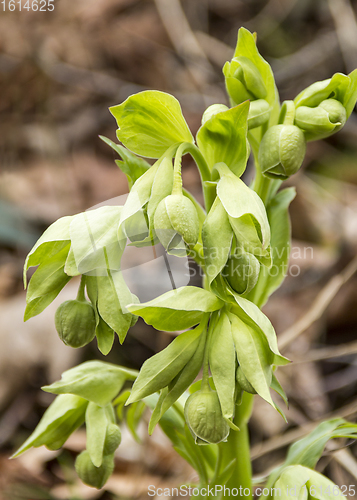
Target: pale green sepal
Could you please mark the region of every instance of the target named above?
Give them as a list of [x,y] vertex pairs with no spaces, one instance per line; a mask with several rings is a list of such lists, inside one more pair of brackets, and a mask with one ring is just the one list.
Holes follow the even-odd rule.
[[335,73],[332,78],[321,81],[315,82],[300,93],[298,95],[294,100],[295,106],[297,108],[301,106],[315,107],[319,105],[323,100],[335,97],[337,93],[344,94],[350,85],[350,81],[349,77],[341,73]]
[[118,238],[118,233],[119,223],[122,207],[118,206],[105,206],[94,210],[90,210],[76,215],[71,222],[70,227],[71,246],[78,271],[82,274],[87,274],[95,270],[105,270],[108,268],[112,270],[119,270],[121,257],[125,247],[125,238]]
[[206,324],[204,321],[198,328],[203,328],[204,330],[200,338],[200,342],[193,355],[181,371],[168,386],[168,392],[162,404],[161,409],[160,418],[164,415],[167,410],[177,401],[193,382],[197,376],[202,366],[206,339]]
[[153,432],[161,417],[162,411],[162,406],[163,402],[166,397],[168,392],[168,389],[169,388],[165,387],[160,391],[160,395],[156,405],[152,413],[149,423],[148,429],[148,433],[150,436],[154,433]]
[[[241,217],[250,217],[250,221],[251,229],[248,235],[247,241],[244,240],[245,234],[240,234],[240,229],[238,226],[238,232],[237,237],[241,244],[249,251],[255,255],[261,248],[262,252],[268,248],[270,241],[270,229],[264,204],[256,192],[249,188],[243,181],[232,174],[230,174],[227,168],[224,164],[219,164],[215,166],[221,172],[221,178],[217,186],[217,194],[231,220],[231,226],[236,220],[238,224]],[[244,225],[248,230],[248,219]],[[259,248],[253,247],[259,243]],[[234,225],[233,230],[236,229]]]
[[247,120],[249,108],[249,103],[245,102],[226,111],[221,112],[214,115],[201,126],[197,133],[197,143],[211,170],[217,162],[224,162],[233,173],[239,177],[243,174],[249,154],[247,147]]
[[41,313],[57,296],[63,288],[70,280],[71,278],[64,273],[64,266],[67,256],[69,248],[69,242],[60,251],[53,254],[50,258],[44,259],[31,278],[26,297],[26,307],[24,317],[25,321]]
[[122,104],[109,108],[118,125],[117,135],[119,140],[131,151],[141,156],[152,158],[159,158],[173,145],[185,142],[194,143],[192,135],[183,116],[180,104],[172,95],[163,92],[150,90],[137,93],[126,99]]
[[192,330],[189,330],[177,336],[167,348],[145,361],[133,386],[131,394],[125,405],[130,404],[158,391],[167,386],[184,367],[192,357],[198,346],[203,328],[200,326]]
[[56,253],[62,250],[68,243],[70,239],[69,230],[70,223],[73,217],[71,216],[67,216],[59,219],[50,226],[43,234],[36,243],[27,256],[25,261],[23,278],[25,289],[27,285],[27,280],[26,273],[29,267],[35,266],[41,263],[46,259],[51,258]]
[[262,331],[267,340],[271,352],[275,355],[274,360],[274,364],[283,365],[290,363],[288,359],[282,356],[279,351],[277,341],[277,337],[273,326],[265,314],[252,302],[234,293],[234,298],[240,310],[235,312],[245,321],[249,321],[251,322]]
[[121,271],[113,271],[107,270],[107,276],[97,276],[98,298],[98,311],[103,320],[116,332],[121,343],[124,341],[128,330],[131,326],[132,316],[128,311],[126,306],[133,301],[132,295],[123,278]]
[[78,396],[66,394],[58,396],[52,403],[45,412],[35,430],[20,448],[15,453],[11,458],[17,457],[32,447],[38,447],[42,445],[60,444],[60,448],[72,432],[84,422],[84,416],[88,401]]
[[124,172],[128,179],[130,189],[135,182],[135,181],[148,170],[151,166],[149,163],[135,155],[121,145],[115,143],[109,139],[103,136],[99,136],[101,140],[102,140],[118,153],[118,154],[124,161],[116,160],[116,163],[120,169]]
[[136,380],[137,372],[109,363],[98,361],[88,361],[64,372],[60,381],[58,381],[48,386],[41,387],[43,390],[55,394],[74,394],[103,407],[110,403],[120,390],[126,380]]
[[236,367],[235,352],[232,334],[231,324],[226,313],[223,310],[220,317],[214,326],[210,335],[209,352],[209,364],[212,376],[218,395],[221,406],[223,416],[227,421],[233,418],[234,412],[235,375]]
[[108,422],[106,411],[103,407],[99,406],[92,402],[90,402],[87,408],[85,417],[86,429],[86,448],[89,453],[92,462],[96,467],[100,467],[102,465],[103,457],[103,452]]
[[219,309],[223,306],[223,302],[216,297],[213,293],[198,287],[186,286],[168,292],[148,302],[140,304],[131,304],[127,306],[129,311],[143,318],[145,322],[153,326],[159,330],[174,331],[187,329],[201,322],[205,313],[212,312]]
[[208,214],[202,228],[202,239],[205,262],[205,268],[209,283],[210,284],[223,269],[228,259],[232,245],[233,233],[227,214],[218,196],[216,198]]

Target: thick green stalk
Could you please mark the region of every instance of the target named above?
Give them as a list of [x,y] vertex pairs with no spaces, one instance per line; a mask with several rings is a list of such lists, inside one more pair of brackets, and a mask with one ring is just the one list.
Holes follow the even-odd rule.
[[[252,498],[252,472],[250,454],[250,449],[248,429],[248,422],[251,414],[253,402],[253,395],[243,392],[242,401],[240,405],[236,407],[236,414],[234,420],[235,425],[240,428],[240,432],[231,430],[227,442],[219,444],[220,450],[222,454],[222,460],[221,471],[233,460],[236,460],[233,472],[225,486],[230,490],[231,495],[225,495],[225,498],[229,497],[242,498],[249,500]],[[236,496],[237,491],[239,492]]]

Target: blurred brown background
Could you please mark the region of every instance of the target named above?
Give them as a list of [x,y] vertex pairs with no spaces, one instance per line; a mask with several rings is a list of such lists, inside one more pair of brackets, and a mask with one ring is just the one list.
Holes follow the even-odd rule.
[[[99,356],[95,343],[77,352],[65,347],[57,337],[52,317],[59,302],[75,296],[77,284],[70,284],[55,303],[38,317],[23,325],[25,298],[22,283],[22,267],[26,254],[44,229],[59,217],[75,213],[128,191],[126,180],[114,164],[115,154],[98,138],[99,134],[115,139],[115,123],[107,108],[144,89],[157,89],[172,93],[181,101],[184,114],[193,132],[197,132],[203,110],[212,103],[227,103],[221,67],[231,57],[240,25],[258,33],[258,48],[273,67],[282,100],[291,99],[306,86],[338,72],[348,73],[357,67],[357,1],[340,0],[54,0],[54,12],[3,11],[0,3],[0,456],[0,497],[6,499],[104,499],[147,498],[147,485],[173,486],[196,478],[193,472],[176,456],[159,431],[148,441],[145,424],[138,429],[144,445],[140,446],[126,433],[119,449],[115,473],[103,492],[81,486],[73,471],[74,455],[86,445],[81,431],[71,438],[63,452],[33,451],[10,463],[8,457],[33,429],[52,398],[38,389],[59,377],[61,372],[81,361]],[[277,329],[284,351],[295,363],[278,373],[289,397],[288,425],[261,400],[256,403],[251,428],[254,473],[260,475],[282,460],[287,444],[309,431],[319,420],[339,414],[354,421],[357,413],[357,280],[354,275],[357,265],[357,117],[355,111],[342,131],[330,139],[309,144],[304,169],[291,180],[299,193],[291,208],[293,227],[293,248],[290,276],[264,309]],[[138,368],[148,356],[166,346],[171,339],[166,333],[154,333],[140,320],[122,348],[117,341],[107,360]],[[319,465],[338,484],[357,484],[356,447],[338,443],[339,451],[329,449]],[[184,162],[184,183],[195,194],[199,189],[199,179],[193,164]],[[252,175],[250,164],[245,177],[248,182]]]

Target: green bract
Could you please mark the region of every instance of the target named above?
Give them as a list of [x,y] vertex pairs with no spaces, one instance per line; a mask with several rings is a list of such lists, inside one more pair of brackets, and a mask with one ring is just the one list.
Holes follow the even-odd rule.
[[228,110],[218,112],[205,121],[197,133],[197,143],[211,170],[217,163],[224,162],[235,175],[241,176],[245,169],[250,150],[247,141],[247,117],[249,109],[249,103],[247,102]]
[[259,152],[259,162],[261,170],[263,174],[274,179],[286,179],[298,171],[304,159],[306,150],[306,145],[304,135],[301,129],[293,125],[275,125],[269,129],[264,136],[260,145]]
[[185,120],[183,116],[179,102],[172,95],[157,91],[144,91],[129,97],[123,104],[109,108],[117,122],[118,126],[117,135],[119,140],[131,151],[142,156],[150,158],[159,158],[172,146],[185,142],[193,142],[193,138]]

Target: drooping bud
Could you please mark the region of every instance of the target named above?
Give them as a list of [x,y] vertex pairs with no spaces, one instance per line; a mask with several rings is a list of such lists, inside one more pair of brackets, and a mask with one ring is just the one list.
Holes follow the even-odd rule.
[[61,340],[68,346],[76,348],[83,347],[93,340],[95,335],[96,323],[95,313],[92,305],[88,301],[76,300],[68,300],[61,304],[58,308],[55,314],[55,323],[56,329]]
[[238,383],[242,390],[251,394],[257,394],[257,392],[248,380],[244,374],[240,366],[237,368],[236,377],[237,383]]
[[103,451],[104,455],[109,455],[113,454],[120,444],[121,442],[121,432],[119,426],[113,423],[108,425],[106,432],[104,447]]
[[226,62],[223,68],[223,72],[225,76],[226,86],[227,92],[235,105],[239,104],[247,100],[265,99],[267,92],[263,79],[258,69],[252,61],[246,57],[234,57],[231,62]]
[[186,422],[197,444],[216,444],[227,439],[230,428],[223,416],[217,392],[210,389],[206,390],[201,390],[194,393],[187,399],[184,410]]
[[250,105],[248,117],[248,129],[253,129],[258,127],[262,125],[268,121],[270,117],[270,109],[271,109],[269,104],[266,100],[262,99],[258,99],[250,102]]
[[226,111],[230,108],[222,104],[214,104],[210,106],[203,112],[201,123],[203,125],[211,118],[215,115],[222,112]]
[[191,200],[182,195],[175,194],[168,196],[160,202],[156,210],[154,218],[154,223],[155,231],[160,241],[167,251],[173,250],[177,247],[183,249],[182,241],[191,248],[197,243],[199,235],[199,221],[197,212],[195,207]]
[[114,469],[114,462],[113,455],[108,455],[103,457],[103,461],[101,467],[96,467],[92,462],[89,455],[87,449],[78,455],[75,462],[75,468],[78,475],[81,480],[86,484],[93,487],[98,489],[102,488],[112,473]]
[[295,124],[304,131],[306,140],[310,141],[328,137],[342,128],[346,122],[347,117],[345,107],[340,102],[335,99],[327,99],[323,101],[316,107],[301,106],[296,109]]
[[257,282],[260,270],[260,264],[256,257],[250,253],[245,252],[241,249],[237,248],[233,255],[230,256],[222,273],[225,278],[234,291],[240,294],[247,293],[253,289]]
[[258,160],[263,174],[268,177],[282,180],[286,179],[297,172],[301,166],[306,152],[306,141],[302,130],[296,126],[292,125],[275,125],[266,132],[260,144]]

